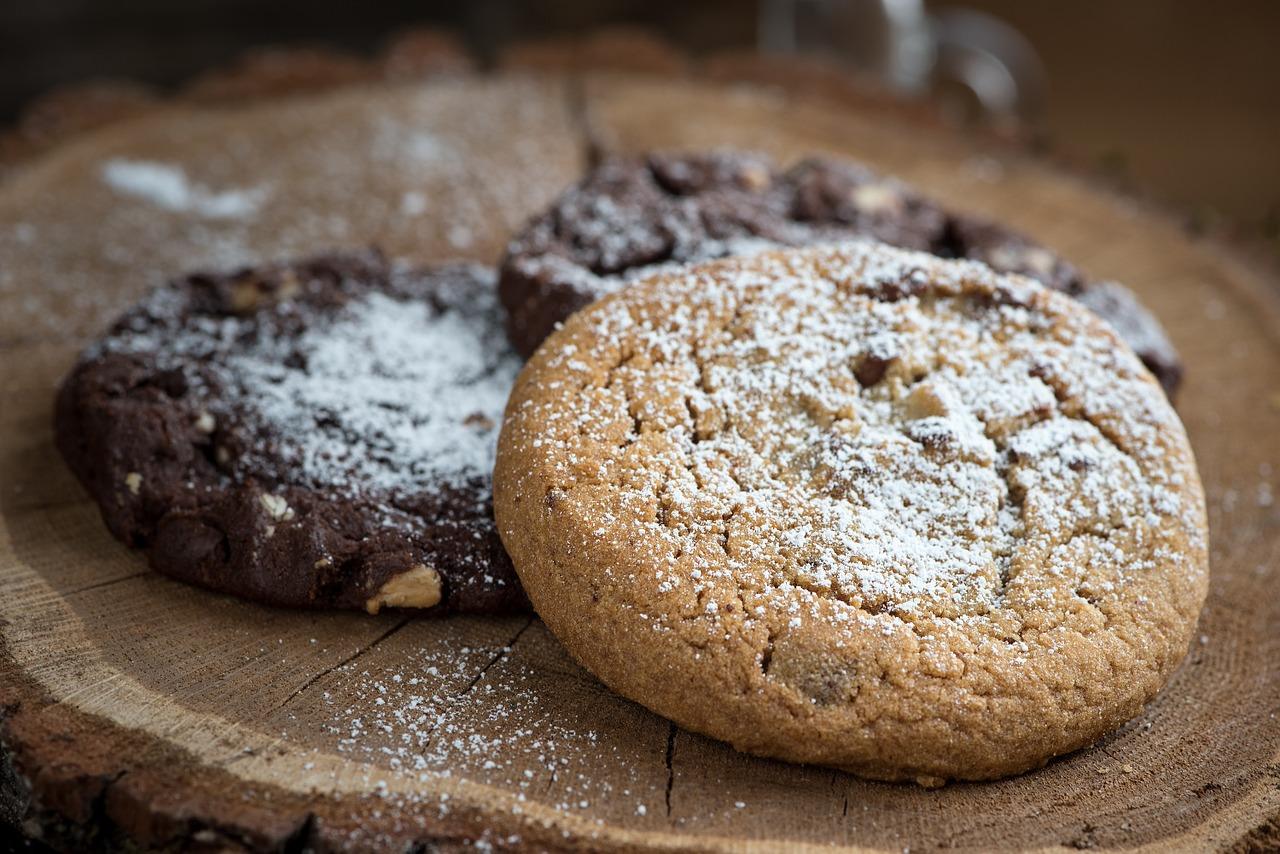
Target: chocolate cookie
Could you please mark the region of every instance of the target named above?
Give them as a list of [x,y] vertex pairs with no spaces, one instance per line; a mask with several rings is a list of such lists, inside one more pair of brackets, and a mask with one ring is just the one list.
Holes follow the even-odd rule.
[[87,349],[59,391],[55,422],[56,442],[67,462],[98,504],[109,529],[128,545],[146,550],[153,568],[175,578],[269,604],[360,608],[405,607],[448,611],[496,612],[528,607],[492,523],[490,474],[499,420],[519,360],[506,343],[490,272],[468,265],[403,270],[370,253],[318,258],[231,273],[191,275],[156,291],[117,321],[102,340]]
[[692,730],[729,741],[744,751],[895,780],[989,779],[1025,770],[1092,742],[1133,716],[1163,686],[1187,651],[1208,584],[1205,501],[1186,433],[1159,386],[1116,333],[1079,303],[1025,278],[998,274],[985,265],[859,241],[710,262],[649,277],[576,313],[540,347],[516,381],[499,443],[495,473],[495,511],[503,541],[540,616],[571,653],[611,688]]
[[[901,182],[850,162],[827,157],[809,158],[784,171],[764,155],[729,151],[691,154],[654,153],[643,157],[606,160],[544,213],[532,220],[510,245],[502,266],[499,288],[512,344],[528,357],[555,326],[580,308],[665,264],[690,263],[781,246],[801,246],[870,236],[898,247],[926,251],[940,256],[982,260],[998,271],[1025,274],[1078,298],[1093,287],[1072,265],[1025,236],[995,223],[948,211]],[[1156,333],[1127,340],[1172,396],[1181,376],[1181,363],[1155,320],[1126,289],[1113,283],[1108,289],[1124,298],[1095,300],[1091,306],[1123,333],[1139,325]],[[1156,336],[1164,345],[1151,347]]]

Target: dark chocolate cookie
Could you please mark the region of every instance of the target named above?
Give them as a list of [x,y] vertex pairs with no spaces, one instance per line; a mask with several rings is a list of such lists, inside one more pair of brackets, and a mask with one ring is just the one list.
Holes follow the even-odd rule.
[[[952,213],[903,183],[851,162],[825,157],[809,158],[784,171],[765,155],[733,151],[699,153],[652,153],[644,157],[607,159],[514,238],[502,265],[499,287],[511,341],[520,354],[530,355],[557,324],[585,305],[666,264],[682,264],[780,246],[799,246],[864,237],[941,256],[979,259],[998,271],[1024,274],[1080,299],[1094,287],[1078,270],[1050,250],[1015,231],[977,217]],[[1172,396],[1181,377],[1181,364],[1155,319],[1120,285],[1108,284],[1108,296],[1084,301],[1115,326]],[[1137,327],[1155,334],[1129,335]]]
[[145,549],[155,570],[189,582],[270,604],[378,609],[389,606],[492,613],[527,608],[527,601],[494,529],[491,512],[491,467],[503,406],[520,362],[506,342],[490,272],[469,265],[407,270],[369,253],[326,257],[223,274],[196,274],[159,289],[117,321],[105,337],[86,351],[59,391],[55,420],[56,442],[67,462],[99,505],[110,531],[130,546]]

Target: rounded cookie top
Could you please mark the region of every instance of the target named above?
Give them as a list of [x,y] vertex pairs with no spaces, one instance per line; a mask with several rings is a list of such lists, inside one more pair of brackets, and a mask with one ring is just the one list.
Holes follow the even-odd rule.
[[[594,300],[667,265],[697,262],[772,248],[804,246],[864,236],[937,255],[981,260],[997,270],[1032,276],[1050,287],[1079,297],[1093,289],[1080,272],[1051,250],[1000,224],[949,211],[904,183],[852,162],[832,157],[810,157],[785,169],[763,154],[726,150],[689,153],[657,152],[640,157],[607,159],[522,230],[510,243],[498,284],[512,342],[523,355],[530,355],[558,323]],[[1124,299],[1097,299],[1089,305],[1118,329],[1172,394],[1182,375],[1180,360],[1157,323],[1125,288],[1112,284]]]
[[1162,686],[1186,650],[1208,582],[1203,494],[1184,430],[1156,382],[1110,329],[1073,301],[1018,276],[866,242],[729,259],[654,276],[582,310],[552,336],[523,370],[509,401],[495,469],[495,509],[501,534],[536,609],[570,651],[614,689],[691,729],[721,738],[748,752],[838,766],[884,779],[989,778],[1020,771],[1092,741],[1131,716]]
[[111,531],[130,545],[146,549],[155,569],[194,583],[268,603],[378,609],[387,606],[499,612],[528,606],[492,524],[490,474],[501,411],[519,364],[503,333],[491,272],[465,265],[414,270],[395,267],[371,254],[322,257],[224,274],[195,274],[158,290],[123,316],[103,339],[87,350],[59,392],[56,437],[64,456],[100,506]]

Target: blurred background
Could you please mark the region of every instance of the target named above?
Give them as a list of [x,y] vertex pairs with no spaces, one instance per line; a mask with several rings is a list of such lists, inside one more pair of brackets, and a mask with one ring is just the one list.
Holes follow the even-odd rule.
[[398,31],[422,25],[449,28],[486,62],[515,41],[584,32],[599,26],[625,24],[645,28],[696,54],[734,48],[825,54],[873,76],[907,96],[943,95],[958,116],[1009,126],[1016,123],[1043,147],[1104,170],[1115,179],[1186,210],[1205,224],[1224,220],[1280,243],[1280,3],[1275,0],[1076,0],[1072,3],[1001,0],[545,0],[442,3],[389,0],[42,0],[38,3],[0,1],[0,124],[12,123],[30,99],[59,85],[97,78],[127,78],[167,88],[260,45],[320,45],[370,53]]

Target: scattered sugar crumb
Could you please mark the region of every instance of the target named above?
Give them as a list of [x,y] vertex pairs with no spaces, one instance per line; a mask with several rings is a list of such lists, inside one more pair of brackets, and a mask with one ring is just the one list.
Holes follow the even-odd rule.
[[268,194],[264,187],[216,191],[190,180],[181,166],[159,162],[118,158],[103,163],[101,171],[103,181],[119,193],[146,200],[159,207],[176,212],[188,212],[214,219],[247,217],[255,213]]

